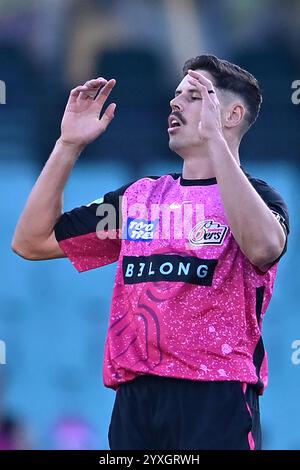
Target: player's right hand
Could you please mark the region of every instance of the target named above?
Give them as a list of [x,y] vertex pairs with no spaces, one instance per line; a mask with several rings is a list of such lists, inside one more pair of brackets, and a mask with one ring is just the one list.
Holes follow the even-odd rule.
[[83,86],[78,86],[71,91],[69,97],[62,120],[60,141],[67,144],[83,147],[90,143],[103,133],[112,120],[115,112],[116,104],[112,102],[107,108],[100,118],[100,116],[103,106],[116,83],[115,79],[107,80],[101,77],[87,81]]

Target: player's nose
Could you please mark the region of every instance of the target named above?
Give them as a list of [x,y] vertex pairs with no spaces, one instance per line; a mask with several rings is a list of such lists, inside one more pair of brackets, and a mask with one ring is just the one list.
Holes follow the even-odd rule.
[[173,112],[174,111],[181,111],[182,109],[182,107],[178,96],[174,97],[170,102],[170,106]]

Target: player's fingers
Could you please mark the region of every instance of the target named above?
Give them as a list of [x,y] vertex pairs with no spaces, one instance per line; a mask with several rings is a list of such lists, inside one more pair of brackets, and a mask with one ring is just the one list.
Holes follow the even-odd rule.
[[212,82],[202,74],[199,72],[192,70],[188,70],[188,74],[193,78],[199,81],[201,84],[206,86],[208,90],[212,90],[215,91],[214,87]]
[[103,130],[105,130],[110,123],[114,117],[116,107],[116,103],[111,103],[106,109],[102,116],[99,118],[99,122]]
[[102,107],[109,95],[114,87],[116,83],[116,80],[114,79],[110,79],[100,90],[95,99],[95,103],[98,104],[96,105]]
[[97,94],[99,89],[104,86],[107,82],[107,80],[102,77],[98,77],[100,78],[88,80],[84,85],[87,88],[79,94],[79,100],[94,99]]
[[212,106],[216,104],[212,98],[212,94],[214,94],[214,91],[213,93],[209,93],[209,91],[206,86],[199,82],[200,81],[194,78],[191,78],[188,80],[190,84],[196,87],[199,91],[203,100],[205,100],[208,104],[212,105]]
[[217,106],[221,104],[220,103],[217,95],[216,90],[212,82],[212,81],[207,78],[202,74],[199,72],[194,71],[189,69],[188,74],[189,74],[191,78],[195,79],[207,88],[209,94],[211,99]]
[[97,89],[100,87],[104,86],[107,82],[107,80],[106,79],[102,77],[97,77],[99,78],[88,80],[87,83],[86,81],[84,85],[88,87],[88,89],[93,90]]
[[69,96],[68,103],[72,103],[76,101],[80,93],[86,91],[87,89],[88,88],[84,85],[80,85],[72,89]]

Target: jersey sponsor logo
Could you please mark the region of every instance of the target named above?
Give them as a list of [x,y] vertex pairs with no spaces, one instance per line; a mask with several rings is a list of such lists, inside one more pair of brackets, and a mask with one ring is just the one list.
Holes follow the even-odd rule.
[[152,241],[154,237],[154,233],[158,225],[159,219],[152,221],[147,221],[146,219],[138,218],[140,219],[129,218],[127,219],[126,236],[126,240],[137,241]]
[[189,240],[190,244],[194,246],[209,245],[221,245],[223,242],[228,231],[228,226],[220,224],[220,223],[213,220],[205,220],[200,222],[193,227],[189,234]]
[[202,259],[194,257],[175,255],[167,254],[169,255],[135,256],[124,256],[122,264],[123,270],[123,276],[124,284],[132,284],[146,282],[168,281],[171,282],[183,282],[197,285],[208,286],[212,286],[213,276],[218,260],[212,259]]

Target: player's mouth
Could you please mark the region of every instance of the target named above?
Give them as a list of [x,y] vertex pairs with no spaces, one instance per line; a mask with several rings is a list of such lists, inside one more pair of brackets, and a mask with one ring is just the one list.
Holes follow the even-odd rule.
[[170,115],[168,119],[168,133],[171,134],[175,134],[179,130],[182,125],[182,123],[176,116],[172,115]]

